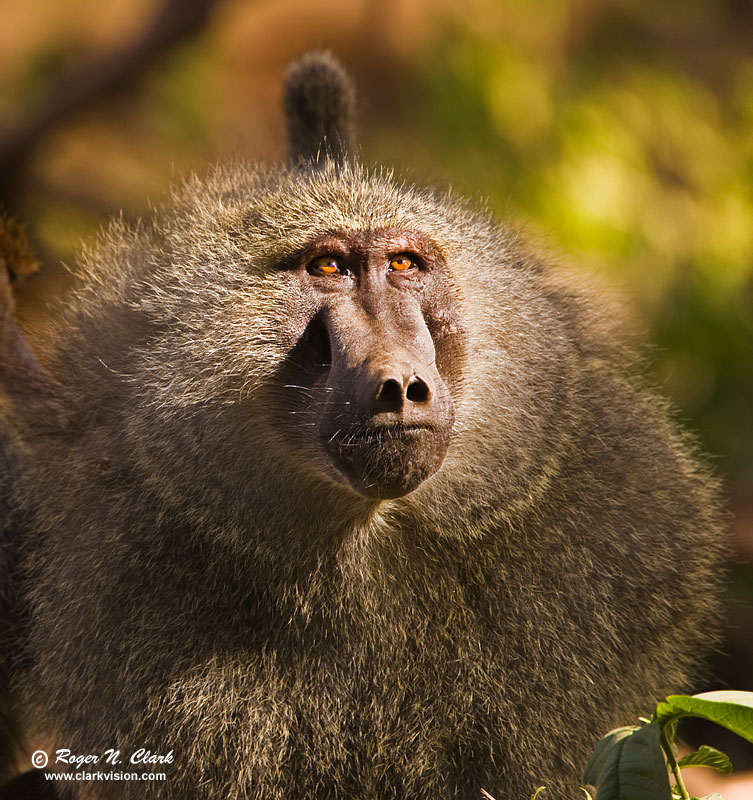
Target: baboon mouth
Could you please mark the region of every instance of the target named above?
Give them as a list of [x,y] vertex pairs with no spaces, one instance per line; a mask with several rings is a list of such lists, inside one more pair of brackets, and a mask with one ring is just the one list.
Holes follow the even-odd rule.
[[416,425],[396,424],[387,426],[370,426],[349,432],[336,439],[337,449],[346,449],[365,445],[380,444],[386,442],[402,440],[409,442],[427,434],[437,433],[437,429],[433,426],[427,425]]
[[448,446],[448,438],[442,430],[430,425],[399,423],[387,426],[366,426],[350,430],[329,440],[326,445],[329,455],[353,488],[365,496],[380,499],[396,498],[407,494],[415,489],[441,466]]

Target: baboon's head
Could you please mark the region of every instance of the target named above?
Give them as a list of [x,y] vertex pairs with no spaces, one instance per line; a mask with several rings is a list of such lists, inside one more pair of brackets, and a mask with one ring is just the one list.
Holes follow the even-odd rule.
[[[472,223],[460,206],[438,203],[435,196],[352,164],[338,168],[329,160],[318,170],[251,170],[238,164],[187,184],[146,241],[126,245],[127,253],[109,256],[133,264],[143,278],[128,281],[123,318],[134,324],[139,342],[122,365],[123,341],[113,342],[113,356],[100,340],[99,357],[109,369],[108,381],[124,373],[144,414],[129,414],[131,442],[162,475],[200,462],[203,487],[217,497],[245,498],[276,486],[302,497],[314,490],[338,487],[337,498],[380,500],[407,496],[442,468],[456,432],[470,351],[477,346],[468,329],[479,330],[464,306],[465,297],[482,290],[463,287],[457,263],[481,265],[481,236],[468,240],[456,231]],[[138,256],[150,260],[144,267],[134,262]]]
[[397,507],[429,510],[450,494],[458,507],[486,509],[491,497],[527,498],[547,473],[552,442],[560,440],[557,410],[564,389],[565,339],[555,331],[546,335],[548,301],[535,282],[536,267],[521,255],[508,231],[448,193],[436,193],[396,181],[389,172],[367,169],[348,158],[348,81],[331,61],[319,57],[300,63],[288,78],[286,102],[293,146],[289,166],[256,169],[236,162],[185,182],[154,222],[133,227],[115,223],[87,266],[91,275],[67,326],[82,333],[61,371],[108,393],[91,401],[99,407],[118,390],[117,405],[123,407],[125,447],[173,504],[234,517],[263,516],[269,502],[277,519],[284,497],[292,515],[342,502],[344,516],[386,499],[406,497]]

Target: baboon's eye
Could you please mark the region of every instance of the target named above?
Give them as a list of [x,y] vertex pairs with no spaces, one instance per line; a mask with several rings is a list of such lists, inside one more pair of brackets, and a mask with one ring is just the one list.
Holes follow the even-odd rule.
[[415,259],[408,255],[403,253],[390,257],[389,268],[394,271],[399,271],[403,272],[417,267],[417,263]]
[[324,256],[314,259],[308,266],[308,272],[315,275],[332,275],[345,274],[347,271],[341,263],[339,259],[333,256]]

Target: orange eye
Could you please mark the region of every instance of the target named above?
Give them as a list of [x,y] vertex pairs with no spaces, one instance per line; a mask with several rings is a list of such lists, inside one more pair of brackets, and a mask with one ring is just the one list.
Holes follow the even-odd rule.
[[390,259],[389,266],[391,270],[400,271],[406,271],[416,266],[415,261],[409,256],[405,254],[401,254],[394,256]]
[[312,261],[309,267],[309,271],[314,274],[332,275],[344,272],[337,258],[333,256],[323,256]]

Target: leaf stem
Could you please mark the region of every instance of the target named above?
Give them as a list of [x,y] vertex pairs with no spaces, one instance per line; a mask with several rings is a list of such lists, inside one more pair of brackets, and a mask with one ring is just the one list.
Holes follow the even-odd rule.
[[675,779],[677,787],[680,791],[683,800],[691,800],[690,796],[684,784],[682,777],[681,770],[678,764],[673,751],[672,746],[667,737],[664,726],[662,725],[660,737],[661,745],[664,751],[671,771]]

